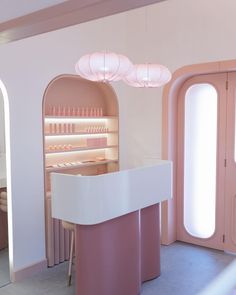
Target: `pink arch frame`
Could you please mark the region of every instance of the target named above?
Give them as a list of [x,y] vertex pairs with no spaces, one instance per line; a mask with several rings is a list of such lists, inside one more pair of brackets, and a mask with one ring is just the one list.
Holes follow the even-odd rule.
[[176,223],[177,218],[176,217],[176,179],[177,171],[176,167],[177,155],[176,143],[177,131],[177,103],[179,90],[185,81],[190,78],[197,75],[219,73],[236,71],[236,60],[231,60],[227,61],[223,61],[192,65],[183,67],[174,72],[171,82],[164,87],[163,95],[162,118],[162,158],[173,161],[173,199],[162,203],[162,226],[161,233],[162,231],[161,243],[167,245],[176,241],[176,234],[177,230]]

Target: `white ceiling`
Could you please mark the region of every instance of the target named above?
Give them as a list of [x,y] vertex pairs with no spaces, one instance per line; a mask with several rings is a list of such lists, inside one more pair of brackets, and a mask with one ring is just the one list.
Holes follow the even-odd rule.
[[69,0],[0,0],[0,23],[19,17],[39,10],[64,2],[66,2]]

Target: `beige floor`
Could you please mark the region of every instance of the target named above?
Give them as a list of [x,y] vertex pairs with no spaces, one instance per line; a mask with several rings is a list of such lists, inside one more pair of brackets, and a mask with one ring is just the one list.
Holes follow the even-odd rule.
[[[142,287],[141,295],[194,295],[206,285],[230,263],[234,260],[235,256],[218,251],[208,249],[177,242],[170,246],[163,246],[161,250],[161,255],[162,273],[159,278],[145,283]],[[66,271],[67,266],[65,263],[56,267],[48,269],[43,273],[28,279],[20,283],[12,284],[2,288],[0,288],[0,295],[75,295],[75,290],[74,283],[69,289],[66,285]]]

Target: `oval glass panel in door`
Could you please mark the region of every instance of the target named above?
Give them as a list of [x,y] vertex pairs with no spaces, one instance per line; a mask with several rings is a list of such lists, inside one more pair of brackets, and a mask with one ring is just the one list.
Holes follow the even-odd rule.
[[218,98],[216,89],[211,84],[205,83],[193,84],[187,91],[185,97],[185,102],[184,153],[184,224],[185,228],[190,235],[200,238],[209,238],[214,234],[216,217],[215,209],[216,205],[216,165],[217,143],[217,104]]

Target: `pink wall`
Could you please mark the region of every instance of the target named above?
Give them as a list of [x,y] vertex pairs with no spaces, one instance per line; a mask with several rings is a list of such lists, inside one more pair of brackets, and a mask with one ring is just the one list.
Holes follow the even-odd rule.
[[[144,32],[145,9],[139,9],[90,22],[0,46],[0,78],[6,86],[9,96],[11,121],[10,125],[12,168],[12,218],[10,251],[11,261],[11,268],[14,272],[45,259],[43,176],[42,120],[42,98],[47,85],[55,76],[65,73],[74,74],[74,64],[82,54],[98,50],[107,49],[126,54],[134,63],[143,62],[147,59],[151,62],[159,62],[166,65],[173,71],[185,65],[210,61],[235,59],[236,45],[234,38],[236,22],[235,18],[236,0],[223,1],[219,0],[201,0],[195,1],[179,0],[177,1],[164,1],[151,7],[148,11],[148,32]],[[126,86],[121,82],[117,82],[114,87],[119,99],[120,111],[120,158],[122,167],[132,167],[142,165],[147,158],[160,158],[162,153],[162,89],[136,89]],[[22,240],[22,233],[31,238]]]

